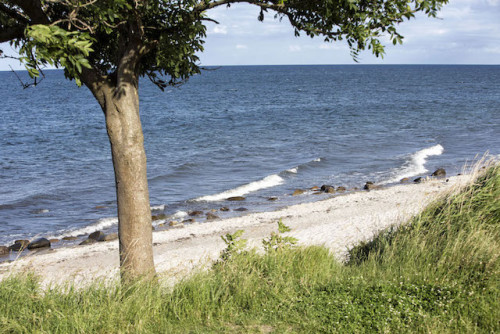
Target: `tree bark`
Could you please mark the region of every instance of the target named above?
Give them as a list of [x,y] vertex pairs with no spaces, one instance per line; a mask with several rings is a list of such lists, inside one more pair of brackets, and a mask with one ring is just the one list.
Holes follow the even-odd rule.
[[148,188],[146,156],[144,146],[143,133],[139,113],[139,102],[137,82],[126,82],[122,80],[119,85],[105,84],[94,86],[99,87],[96,98],[100,103],[105,114],[107,131],[110,142],[115,176],[118,212],[119,246],[121,278],[124,283],[131,282],[141,279],[149,279],[154,277],[155,273],[152,246],[152,234],[151,213]]

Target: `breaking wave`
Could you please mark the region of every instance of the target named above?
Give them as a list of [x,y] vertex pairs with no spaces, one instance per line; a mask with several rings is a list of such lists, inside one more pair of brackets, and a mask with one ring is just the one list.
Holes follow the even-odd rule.
[[401,167],[394,170],[391,174],[393,175],[390,179],[381,183],[384,184],[399,182],[403,178],[415,176],[421,174],[428,172],[425,166],[428,157],[440,155],[444,152],[444,148],[439,144],[437,145],[420,150],[408,156],[407,160]]

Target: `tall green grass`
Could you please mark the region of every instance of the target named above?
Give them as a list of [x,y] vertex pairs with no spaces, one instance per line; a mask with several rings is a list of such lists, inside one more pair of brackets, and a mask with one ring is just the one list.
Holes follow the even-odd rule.
[[500,331],[499,274],[500,170],[496,165],[486,171],[467,187],[434,203],[408,224],[382,233],[372,241],[360,245],[351,250],[349,263],[340,263],[323,247],[295,248],[277,233],[267,241],[267,251],[263,254],[252,251],[238,252],[237,240],[226,238],[235,242],[221,260],[206,272],[200,272],[168,289],[158,284],[143,282],[129,287],[97,285],[79,289],[68,287],[43,290],[34,276],[9,278],[0,283],[0,333],[280,333],[313,333],[418,332],[447,333],[468,332],[491,333]]

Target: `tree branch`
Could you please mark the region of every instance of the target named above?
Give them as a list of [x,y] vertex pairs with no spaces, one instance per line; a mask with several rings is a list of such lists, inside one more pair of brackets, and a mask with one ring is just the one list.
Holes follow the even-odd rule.
[[0,3],[0,11],[4,13],[11,18],[19,22],[20,23],[26,24],[29,23],[29,20],[25,17],[21,15],[16,11],[10,8],[5,5]]
[[25,14],[30,18],[31,24],[49,24],[50,20],[43,10],[40,0],[7,0],[11,3],[22,9]]
[[15,39],[21,38],[24,36],[24,32],[25,26],[24,26],[18,25],[20,26],[7,27],[1,30],[0,31],[0,43],[6,42]]

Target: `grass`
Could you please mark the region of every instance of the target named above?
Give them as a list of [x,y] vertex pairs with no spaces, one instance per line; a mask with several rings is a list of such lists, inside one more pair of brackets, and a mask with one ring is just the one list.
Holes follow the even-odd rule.
[[275,234],[267,240],[269,246],[264,255],[253,251],[241,251],[237,238],[228,238],[231,250],[210,271],[198,273],[169,290],[157,284],[141,283],[130,287],[96,285],[80,289],[69,287],[43,290],[34,276],[8,278],[0,283],[0,333],[316,333],[415,332],[450,333],[465,332],[492,333],[500,331],[499,257],[500,249],[500,169],[497,165],[487,170],[467,187],[434,203],[402,228],[386,230],[372,241],[360,245],[351,250],[349,263],[340,263],[323,247],[294,248],[292,240]]

